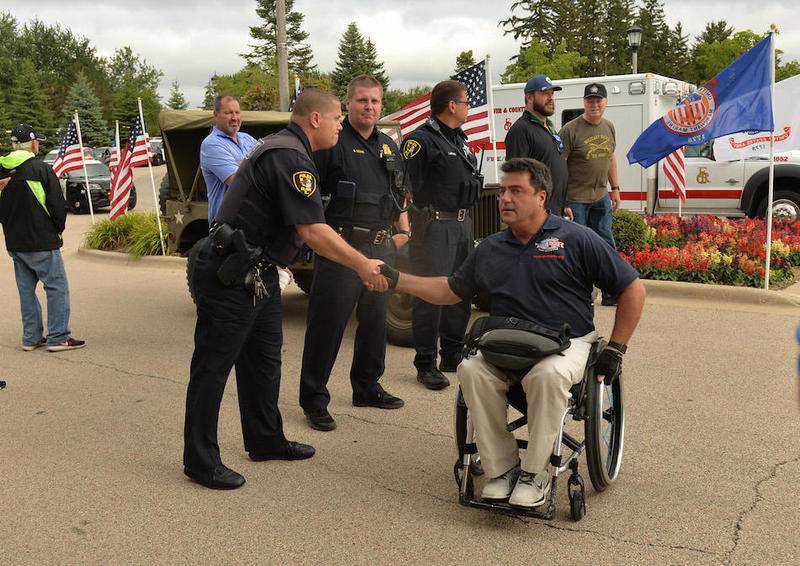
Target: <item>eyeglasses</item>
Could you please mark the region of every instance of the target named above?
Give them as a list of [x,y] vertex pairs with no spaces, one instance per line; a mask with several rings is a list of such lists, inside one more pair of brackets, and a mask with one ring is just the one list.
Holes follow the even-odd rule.
[[453,101],[454,103],[459,104],[463,104],[468,106],[470,105],[470,101],[468,100],[464,101]]

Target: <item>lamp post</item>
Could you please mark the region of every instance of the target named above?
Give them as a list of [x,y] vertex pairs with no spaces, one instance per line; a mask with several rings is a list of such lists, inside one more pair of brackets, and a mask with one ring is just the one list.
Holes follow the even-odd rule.
[[638,49],[641,44],[642,28],[635,24],[627,29],[627,37],[632,56],[632,73],[635,74],[638,72]]

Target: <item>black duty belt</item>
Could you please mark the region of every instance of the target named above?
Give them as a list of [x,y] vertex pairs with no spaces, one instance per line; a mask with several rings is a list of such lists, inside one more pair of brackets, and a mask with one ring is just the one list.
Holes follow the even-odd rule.
[[469,216],[469,209],[463,208],[456,211],[446,211],[431,209],[431,220],[438,221],[453,221],[464,222]]
[[333,226],[334,230],[350,243],[357,246],[366,243],[370,243],[374,245],[380,245],[391,240],[391,231],[388,229],[373,229],[356,226],[343,226],[339,227]]

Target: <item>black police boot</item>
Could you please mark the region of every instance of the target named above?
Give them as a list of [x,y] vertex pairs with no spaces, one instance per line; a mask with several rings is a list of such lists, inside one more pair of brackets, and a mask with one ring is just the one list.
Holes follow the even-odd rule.
[[337,428],[336,422],[325,408],[316,410],[306,411],[305,414],[306,418],[310,427],[316,430],[323,431],[331,431]]
[[241,487],[245,482],[245,477],[221,464],[212,470],[203,472],[197,472],[185,467],[184,474],[193,480],[202,485],[211,489],[229,490]]
[[430,390],[440,390],[447,387],[451,384],[445,375],[437,369],[432,369],[430,370],[419,371],[417,375],[417,380]]
[[397,409],[404,406],[403,400],[385,391],[382,387],[378,386],[378,391],[373,394],[363,396],[353,392],[353,405],[357,407],[373,407],[383,409]]
[[455,373],[457,369],[457,366],[461,363],[462,359],[462,354],[452,354],[450,355],[441,355],[441,359],[439,367],[440,372]]
[[311,458],[315,453],[315,449],[309,445],[291,441],[287,441],[284,445],[266,452],[249,452],[250,459],[257,462],[261,461],[278,460],[287,460],[291,461]]

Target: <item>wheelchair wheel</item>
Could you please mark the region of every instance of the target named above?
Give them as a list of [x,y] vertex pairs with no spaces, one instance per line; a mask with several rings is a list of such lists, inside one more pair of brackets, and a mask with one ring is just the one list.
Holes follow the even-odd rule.
[[[460,388],[459,386],[457,393],[455,404],[454,435],[459,461],[460,462],[462,457],[461,448],[466,442],[468,418],[468,410]],[[473,476],[480,476],[484,474],[480,461],[479,454],[471,454],[470,471]]]
[[585,436],[587,466],[591,481],[596,491],[604,491],[618,476],[622,457],[624,441],[624,411],[621,374],[610,387],[596,380],[592,373],[587,378]]

